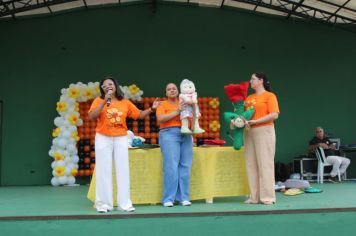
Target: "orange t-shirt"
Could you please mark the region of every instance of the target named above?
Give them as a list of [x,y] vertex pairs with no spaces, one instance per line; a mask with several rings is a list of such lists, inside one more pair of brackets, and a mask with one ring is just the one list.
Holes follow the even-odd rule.
[[[279,108],[277,99],[275,94],[267,91],[259,95],[253,94],[248,96],[245,101],[245,110],[253,108],[255,109],[254,113],[251,120],[255,120],[275,112],[279,113]],[[272,125],[274,121],[269,121],[271,122],[267,122],[260,124],[251,126],[254,127],[258,127],[268,125]]]
[[[156,116],[162,115],[164,114],[168,114],[177,110],[178,108],[178,103],[176,104],[172,104],[166,100],[161,102],[160,107],[159,105],[156,111]],[[167,121],[160,124],[160,129],[172,127],[181,127],[181,123],[180,116],[178,115],[176,116],[170,120]]]
[[[100,114],[97,120],[96,132],[108,136],[126,136],[127,132],[126,117],[129,117],[135,119],[139,117],[141,111],[129,100],[124,99],[119,101],[120,100],[111,101],[109,108],[105,105]],[[89,110],[89,112],[93,110],[105,101],[98,96],[93,102]]]

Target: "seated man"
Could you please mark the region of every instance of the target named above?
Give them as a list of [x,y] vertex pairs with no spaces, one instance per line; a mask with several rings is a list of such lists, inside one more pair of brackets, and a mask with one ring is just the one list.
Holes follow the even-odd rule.
[[332,170],[330,174],[331,176],[330,180],[334,182],[338,180],[337,173],[339,169],[342,176],[345,172],[350,163],[350,159],[336,155],[335,144],[330,142],[330,140],[324,135],[324,131],[322,127],[317,127],[315,131],[316,132],[314,137],[310,140],[309,145],[309,150],[310,152],[314,152],[317,147],[323,147],[327,162],[333,165],[333,166]]

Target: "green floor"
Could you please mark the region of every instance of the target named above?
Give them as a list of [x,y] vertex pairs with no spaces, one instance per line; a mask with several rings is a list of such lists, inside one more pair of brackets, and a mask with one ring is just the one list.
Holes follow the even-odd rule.
[[343,213],[305,214],[280,214],[248,216],[250,215],[211,217],[186,217],[164,218],[145,218],[86,220],[62,220],[40,221],[0,221],[0,235],[5,236],[17,236],[21,235],[32,236],[44,235],[57,236],[81,236],[85,235],[114,236],[128,235],[131,236],[192,236],[202,235],[207,236],[235,236],[239,235],[258,236],[343,236],[353,236],[355,231],[356,212],[345,212]]
[[[218,198],[214,199],[214,204],[206,204],[204,200],[198,201],[193,201],[193,205],[189,207],[176,206],[172,208],[165,208],[160,205],[135,205],[137,211],[131,214],[138,215],[142,214],[179,213],[208,212],[228,212],[251,211],[280,210],[306,209],[329,208],[356,208],[356,182],[350,181],[339,184],[334,184],[326,183],[322,185],[312,184],[312,186],[322,189],[323,193],[303,194],[295,196],[285,196],[281,193],[277,193],[277,204],[270,206],[260,205],[250,205],[242,203],[246,197],[234,197]],[[99,215],[92,206],[92,204],[86,197],[88,186],[68,187],[35,186],[29,187],[0,187],[0,217],[18,216],[32,216],[75,215]],[[116,210],[107,214],[126,214]]]
[[[304,194],[296,196],[285,196],[278,192],[276,205],[271,206],[243,204],[244,197],[217,198],[213,204],[207,204],[203,201],[194,201],[191,207],[176,206],[172,208],[165,208],[159,205],[136,205],[136,212],[131,214],[129,218],[90,218],[94,216],[103,216],[95,212],[91,202],[85,198],[89,186],[69,187],[53,187],[49,186],[29,187],[0,187],[0,236],[17,235],[35,236],[40,235],[62,236],[81,235],[95,235],[116,236],[125,235],[172,236],[215,235],[219,236],[240,235],[260,235],[267,236],[271,235],[306,236],[312,235],[333,236],[354,235],[356,228],[356,182],[350,182],[335,184],[311,185],[323,189],[323,193],[315,194]],[[327,209],[325,208],[337,210],[323,213],[293,212],[287,210],[310,209]],[[80,219],[58,218],[32,220],[26,216],[56,216],[76,216]],[[267,211],[263,214],[245,215],[237,212],[257,212],[259,211]],[[203,216],[190,216],[193,212],[204,213],[212,212]],[[105,216],[114,216],[122,213],[118,211],[114,211]],[[181,213],[167,215],[163,218],[161,213]],[[218,216],[213,215],[214,212],[226,212]],[[152,214],[148,217],[139,218],[147,214]],[[235,215],[228,214],[235,211]],[[15,217],[9,220],[10,216]]]

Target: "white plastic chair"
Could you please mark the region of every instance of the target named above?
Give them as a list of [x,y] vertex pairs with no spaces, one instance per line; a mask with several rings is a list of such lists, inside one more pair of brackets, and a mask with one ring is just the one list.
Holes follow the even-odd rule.
[[[324,167],[327,166],[332,166],[332,164],[328,163],[326,159],[325,153],[323,148],[319,147],[317,147],[315,151],[316,156],[318,160],[317,180],[317,182],[323,184],[324,172]],[[338,176],[339,182],[341,181],[340,170],[338,170]],[[330,174],[326,174],[324,175],[329,175],[330,177]]]

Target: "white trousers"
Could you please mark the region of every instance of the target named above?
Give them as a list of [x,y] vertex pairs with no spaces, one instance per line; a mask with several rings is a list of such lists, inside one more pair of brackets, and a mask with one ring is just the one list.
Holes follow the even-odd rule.
[[340,170],[340,175],[344,174],[346,170],[350,163],[350,159],[344,157],[336,156],[327,156],[326,161],[327,159],[327,162],[333,165],[332,171],[331,171],[330,175],[333,177],[337,175],[339,168]]
[[129,169],[128,146],[128,141],[127,136],[120,136],[116,137],[112,136],[107,136],[96,133],[95,140],[96,166],[96,199],[95,203],[98,210],[113,210],[113,198],[112,167],[113,161],[115,167],[117,186],[117,201],[119,209],[126,210],[132,206],[132,203],[130,199],[130,180]]

